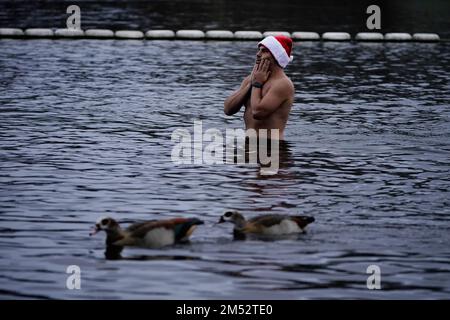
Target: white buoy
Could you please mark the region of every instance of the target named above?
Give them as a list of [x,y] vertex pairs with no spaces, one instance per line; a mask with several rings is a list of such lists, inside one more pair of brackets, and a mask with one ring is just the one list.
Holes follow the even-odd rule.
[[440,38],[438,34],[432,33],[416,33],[414,34],[413,35],[413,40],[418,41],[431,42],[440,41]]
[[233,32],[226,30],[211,30],[206,32],[206,37],[207,39],[224,40],[230,40],[234,39],[234,35]]
[[382,33],[372,32],[359,32],[355,37],[355,39],[358,41],[380,41],[384,40],[384,37]]
[[346,41],[351,40],[351,37],[349,33],[343,32],[326,32],[322,35],[322,39],[328,41]]
[[19,37],[24,35],[24,33],[22,29],[16,28],[0,28],[0,37]]
[[205,34],[203,31],[199,30],[178,30],[176,33],[176,37],[180,39],[190,39],[192,40],[203,39],[205,38]]
[[171,30],[150,30],[145,33],[146,38],[153,39],[171,39],[175,38],[175,32]]
[[54,33],[52,29],[42,28],[30,28],[25,30],[25,35],[31,37],[53,37],[54,35]]
[[291,37],[291,34],[289,32],[283,31],[267,31],[263,33],[263,37],[271,36],[275,36],[282,35],[287,37]]
[[257,31],[236,31],[234,34],[234,38],[240,40],[260,40],[263,38],[263,34],[261,32]]
[[91,38],[113,38],[114,36],[114,31],[106,29],[89,29],[85,31],[85,36]]
[[115,36],[116,38],[125,39],[142,39],[144,38],[144,34],[142,31],[130,30],[120,30],[115,32]]
[[412,40],[412,36],[408,33],[386,33],[384,37],[385,40],[388,41],[408,41]]
[[84,36],[84,32],[83,30],[73,29],[56,29],[54,33],[55,37],[72,38],[82,37]]
[[293,32],[291,36],[293,40],[308,41],[313,41],[320,40],[320,36],[318,33],[314,32]]

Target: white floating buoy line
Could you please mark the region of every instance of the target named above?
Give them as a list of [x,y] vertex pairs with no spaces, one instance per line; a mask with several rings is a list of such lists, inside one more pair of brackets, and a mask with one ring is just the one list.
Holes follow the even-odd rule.
[[[352,36],[346,32],[326,32],[321,35],[317,32],[305,31],[297,31],[292,33],[285,31],[249,31],[211,30],[205,31],[199,30],[185,29],[176,31],[172,30],[149,30],[144,32],[139,30],[119,30],[115,31],[108,29],[89,29],[85,30],[75,29],[30,28],[27,29],[13,28],[0,28],[0,38],[16,38],[29,39],[36,38],[57,38],[78,39],[82,38],[107,39],[133,39],[137,40],[141,39],[158,40],[202,40],[253,41],[260,40],[267,36],[284,35],[290,37],[295,41],[352,41]],[[365,32],[355,34],[354,41],[361,41],[412,42],[437,42],[441,40],[439,35],[435,33],[413,33],[415,34],[397,32],[393,33]]]

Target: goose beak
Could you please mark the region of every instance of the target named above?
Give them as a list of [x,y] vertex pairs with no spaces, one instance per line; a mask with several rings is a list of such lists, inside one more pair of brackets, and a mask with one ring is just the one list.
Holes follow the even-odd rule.
[[216,224],[218,224],[226,222],[226,221],[222,215],[219,220]]
[[89,234],[91,236],[95,235],[96,234],[101,230],[99,226],[96,224],[94,228]]

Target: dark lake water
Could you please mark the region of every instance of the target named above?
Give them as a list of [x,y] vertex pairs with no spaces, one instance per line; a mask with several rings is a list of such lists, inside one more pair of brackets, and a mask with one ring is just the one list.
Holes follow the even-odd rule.
[[266,31],[270,30],[327,32],[328,31],[342,31],[354,34],[366,30],[367,7],[375,3],[381,8],[381,32],[434,32],[440,34],[442,38],[450,38],[450,2],[446,0],[418,0],[414,1],[392,0],[339,0],[303,0],[299,1],[283,0],[272,1],[258,0],[107,0],[83,0],[79,1],[67,0],[37,0],[33,1],[23,0],[0,0],[0,27],[11,27],[28,28],[32,27],[65,28],[68,15],[65,10],[69,5],[76,4],[81,8],[81,25],[82,29],[95,28],[132,29],[146,30],[151,29],[196,29],[207,30],[214,29]]
[[[294,61],[286,70],[296,87],[296,98],[286,131],[287,146],[278,175],[262,176],[257,166],[230,165],[173,165],[171,133],[177,128],[193,129],[193,120],[202,120],[205,128],[242,128],[242,112],[230,118],[222,114],[223,102],[252,68],[256,43],[238,42],[47,40],[0,40],[0,298],[40,298],[235,299],[396,298],[450,298],[450,104],[449,85],[450,43],[422,44],[297,43]],[[87,236],[96,219],[108,214],[122,223],[179,216],[196,216],[206,221],[194,234],[190,244],[155,250],[125,249],[122,261],[104,259],[104,235]],[[233,241],[230,225],[213,225],[227,208],[240,210],[248,217],[263,213],[306,214],[316,217],[307,234],[294,239]],[[78,265],[82,271],[81,290],[66,290],[67,265]],[[375,264],[381,268],[381,290],[366,289],[366,267]]]

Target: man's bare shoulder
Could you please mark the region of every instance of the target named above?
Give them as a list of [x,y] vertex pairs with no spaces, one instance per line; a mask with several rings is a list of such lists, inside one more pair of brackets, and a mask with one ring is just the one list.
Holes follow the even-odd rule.
[[284,76],[277,79],[276,78],[272,84],[273,88],[280,92],[282,92],[286,94],[294,94],[295,90],[293,83],[287,76]]

